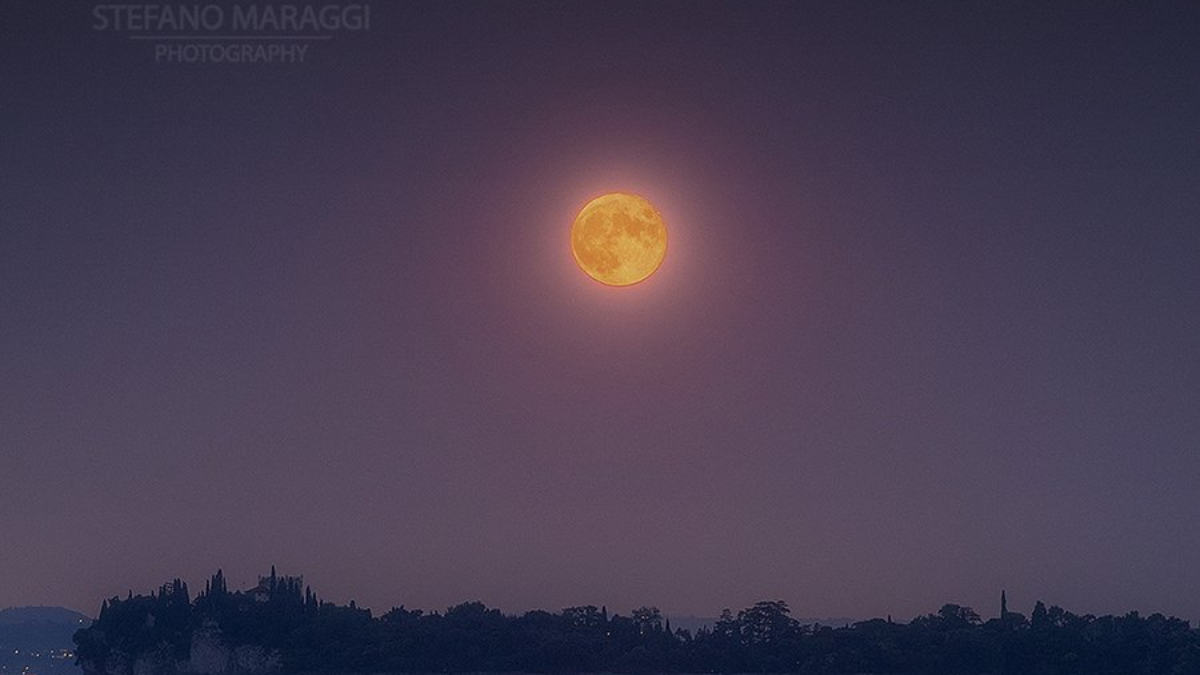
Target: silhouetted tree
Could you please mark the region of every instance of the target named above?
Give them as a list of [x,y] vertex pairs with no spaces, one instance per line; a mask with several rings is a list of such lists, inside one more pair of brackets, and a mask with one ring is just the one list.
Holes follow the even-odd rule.
[[971,608],[952,604],[905,624],[877,618],[842,628],[798,625],[785,601],[763,601],[735,613],[724,609],[715,624],[695,632],[673,631],[659,609],[646,605],[623,617],[592,606],[569,607],[556,614],[537,610],[509,617],[476,601],[455,605],[442,613],[394,608],[377,618],[352,602],[347,608],[323,602],[298,578],[273,573],[260,579],[270,594],[229,593],[222,571],[213,575],[193,602],[183,581],[174,580],[147,596],[105,599],[93,626],[75,633],[79,662],[95,675],[130,675],[138,659],[162,675],[180,675],[196,630],[218,636],[227,646],[256,645],[278,655],[285,669],[291,673],[518,672],[545,673],[612,672],[644,673],[753,672],[832,674],[855,673],[946,675],[1200,675],[1200,633],[1184,621],[1159,614],[1093,617],[1035,603],[1029,622],[1016,611],[984,623]]

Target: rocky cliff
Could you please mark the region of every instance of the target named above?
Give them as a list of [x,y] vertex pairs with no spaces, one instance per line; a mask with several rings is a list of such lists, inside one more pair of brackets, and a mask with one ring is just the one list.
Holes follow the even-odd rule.
[[132,655],[119,652],[110,653],[102,662],[83,661],[81,665],[85,675],[276,675],[282,671],[279,653],[269,652],[261,647],[247,645],[232,647],[225,643],[219,630],[212,626],[196,630],[192,635],[186,659],[178,659],[168,644],[150,651]]

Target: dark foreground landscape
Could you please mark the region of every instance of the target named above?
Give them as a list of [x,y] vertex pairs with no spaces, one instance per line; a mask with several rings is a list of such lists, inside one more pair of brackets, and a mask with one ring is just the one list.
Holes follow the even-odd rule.
[[1015,611],[985,622],[970,608],[952,604],[904,624],[879,618],[839,628],[799,624],[782,601],[765,601],[735,613],[726,610],[711,629],[674,630],[655,607],[643,607],[624,617],[593,606],[567,608],[557,613],[534,611],[513,617],[474,601],[432,613],[398,607],[376,618],[369,610],[323,602],[297,577],[277,576],[273,570],[254,590],[230,593],[220,571],[193,600],[185,584],[177,580],[151,594],[106,600],[95,623],[75,634],[79,663],[88,675],[142,675],[308,673],[436,673],[495,672],[562,673],[857,673],[1078,675],[1200,675],[1200,633],[1185,621],[1156,614],[1094,617],[1036,603],[1029,618]]

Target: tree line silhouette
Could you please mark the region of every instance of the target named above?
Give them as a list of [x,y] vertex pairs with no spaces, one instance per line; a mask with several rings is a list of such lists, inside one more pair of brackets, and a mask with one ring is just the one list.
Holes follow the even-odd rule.
[[278,576],[274,569],[252,591],[230,592],[220,570],[193,601],[184,582],[176,580],[151,594],[105,600],[97,621],[76,633],[78,662],[88,673],[118,675],[148,653],[187,661],[197,636],[204,633],[230,648],[252,644],[273,655],[275,668],[292,673],[455,673],[480,672],[577,673],[857,673],[1073,675],[1200,675],[1200,632],[1181,619],[1131,613],[1121,616],[1079,615],[1038,602],[1029,617],[1002,609],[1002,616],[985,622],[970,608],[952,604],[906,623],[877,618],[840,628],[799,624],[784,601],[764,601],[735,613],[726,609],[710,628],[673,630],[656,607],[641,607],[625,617],[594,606],[569,607],[557,613],[537,610],[508,616],[479,602],[466,602],[436,613],[397,607],[375,618],[368,609],[323,602],[298,577]]

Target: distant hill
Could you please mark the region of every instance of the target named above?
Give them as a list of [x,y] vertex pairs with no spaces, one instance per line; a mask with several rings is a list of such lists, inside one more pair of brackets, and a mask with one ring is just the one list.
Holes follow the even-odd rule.
[[91,619],[82,613],[62,607],[44,606],[29,606],[25,607],[13,607],[0,609],[0,625],[18,623],[40,623],[82,625],[90,624]]

